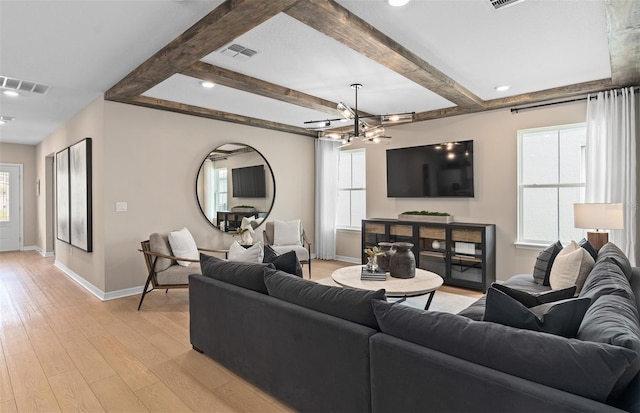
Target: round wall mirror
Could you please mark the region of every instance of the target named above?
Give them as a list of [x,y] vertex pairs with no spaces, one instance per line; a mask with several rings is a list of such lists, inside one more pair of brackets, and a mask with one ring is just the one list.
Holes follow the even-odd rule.
[[208,153],[200,166],[196,181],[196,194],[201,211],[210,224],[223,232],[236,232],[240,227],[243,220],[251,222],[254,228],[260,225],[268,216],[272,208],[275,198],[275,181],[270,165],[260,152],[247,145],[233,143],[220,146]]

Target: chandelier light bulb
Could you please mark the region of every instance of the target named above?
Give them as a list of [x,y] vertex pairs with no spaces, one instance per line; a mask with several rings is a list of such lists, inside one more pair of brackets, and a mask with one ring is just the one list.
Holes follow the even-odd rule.
[[400,7],[405,5],[410,1],[408,0],[388,0],[388,4],[394,7]]

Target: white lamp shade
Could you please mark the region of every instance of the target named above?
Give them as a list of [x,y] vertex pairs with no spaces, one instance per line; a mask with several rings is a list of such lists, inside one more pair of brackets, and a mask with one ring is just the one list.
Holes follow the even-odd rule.
[[574,227],[586,229],[620,229],[624,228],[623,208],[623,203],[586,203],[582,204],[574,204]]

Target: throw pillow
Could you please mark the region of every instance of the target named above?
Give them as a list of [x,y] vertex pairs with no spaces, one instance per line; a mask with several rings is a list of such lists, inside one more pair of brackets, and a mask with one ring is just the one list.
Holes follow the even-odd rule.
[[465,360],[545,385],[599,401],[605,401],[614,385],[638,354],[629,349],[606,344],[577,340],[526,330],[516,329],[499,324],[474,321],[457,315],[433,311],[426,311],[406,306],[393,306],[386,302],[374,300],[371,305],[382,332],[419,345]]
[[[174,256],[177,257],[198,260],[199,258],[199,252],[194,239],[189,230],[186,227],[178,231],[173,231],[169,233],[168,238]],[[177,263],[182,266],[189,266],[192,262],[177,260]]]
[[552,289],[562,289],[574,285],[578,286],[576,292],[579,293],[587,276],[593,267],[594,263],[593,259],[586,250],[578,246],[574,240],[559,252],[554,261],[549,278],[549,282]]
[[261,263],[263,262],[263,250],[262,243],[257,243],[248,248],[243,247],[236,241],[231,244],[229,248],[228,259],[230,261],[244,262]]
[[494,287],[490,287],[487,293],[484,321],[489,321],[517,328],[549,333],[569,338],[575,338],[581,322],[590,304],[591,300],[587,298],[568,299],[542,304],[528,308],[520,302]]
[[283,245],[301,245],[301,222],[298,218],[298,220],[286,221],[274,220],[274,245],[278,246]]
[[270,271],[275,271],[275,268],[270,264],[226,261],[220,258],[203,254],[200,254],[200,262],[202,275],[265,294],[267,294],[267,289],[264,280],[264,273]]
[[534,307],[543,304],[570,298],[574,297],[576,290],[576,286],[572,286],[564,289],[556,290],[551,290],[539,293],[531,293],[509,287],[503,284],[496,283],[492,283],[491,287],[501,291],[519,302],[528,308]]
[[627,280],[631,280],[632,269],[631,265],[627,257],[618,246],[613,243],[609,242],[601,247],[598,252],[598,256],[597,261],[604,260],[608,258],[613,262],[620,267],[627,279]]
[[577,243],[580,247],[585,249],[591,256],[594,260],[595,261],[596,260],[598,255],[598,251],[592,245],[589,241],[584,238]]
[[533,274],[534,281],[538,284],[548,286],[549,284],[549,277],[553,263],[557,255],[563,248],[561,243],[558,241],[547,247],[538,254],[534,267]]
[[378,330],[378,325],[371,306],[372,301],[386,300],[384,289],[372,291],[321,285],[309,280],[305,280],[280,271],[265,273],[265,282],[269,295],[291,303],[373,328]]
[[263,263],[272,263],[276,269],[283,271],[287,273],[301,277],[303,276],[302,268],[295,251],[290,251],[279,255],[274,249],[267,245],[264,248],[264,254]]

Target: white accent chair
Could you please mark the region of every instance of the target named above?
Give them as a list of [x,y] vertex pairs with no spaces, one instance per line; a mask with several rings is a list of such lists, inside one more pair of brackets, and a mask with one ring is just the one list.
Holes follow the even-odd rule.
[[266,222],[263,234],[264,245],[268,245],[279,254],[282,254],[294,250],[301,265],[305,264],[308,266],[309,278],[311,278],[311,252],[310,254],[311,244],[308,239],[301,223],[299,225],[299,234],[295,241],[299,241],[285,244],[278,243],[276,238],[274,222]]

